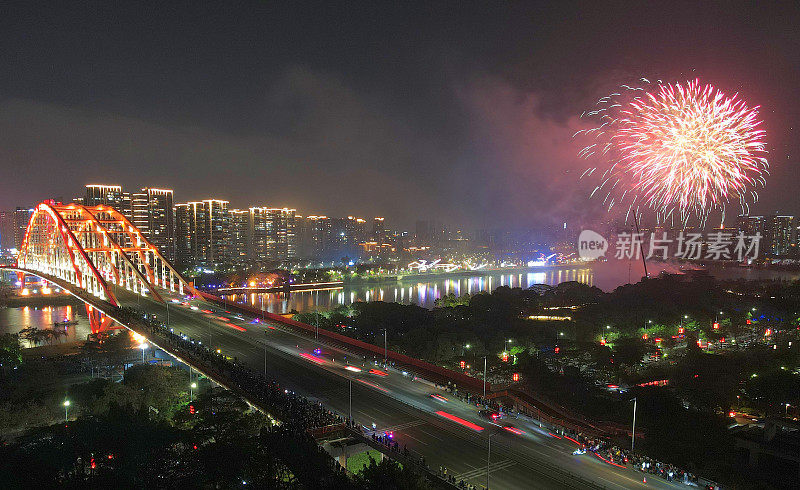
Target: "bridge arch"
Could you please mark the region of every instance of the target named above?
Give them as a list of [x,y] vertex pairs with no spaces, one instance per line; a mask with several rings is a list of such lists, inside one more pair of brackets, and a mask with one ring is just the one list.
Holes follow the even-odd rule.
[[38,272],[60,279],[116,306],[120,306],[114,291],[120,287],[140,295],[148,295],[160,302],[165,302],[160,291],[199,295],[196,289],[184,279],[164,257],[161,253],[122,213],[110,206],[89,206],[44,202],[36,206],[29,222],[17,262],[20,269]]
[[46,273],[62,279],[106,300],[115,305],[120,305],[103,276],[89,257],[71,228],[58,211],[49,203],[41,203],[35,208],[28,225],[17,262],[20,267]]

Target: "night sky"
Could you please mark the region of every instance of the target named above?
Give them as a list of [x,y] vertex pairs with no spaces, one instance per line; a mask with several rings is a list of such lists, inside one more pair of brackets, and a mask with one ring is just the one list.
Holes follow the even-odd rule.
[[145,186],[175,188],[177,202],[213,197],[231,200],[231,206],[263,205],[296,207],[301,214],[383,216],[396,225],[411,227],[415,219],[436,219],[468,228],[538,226],[589,215],[601,204],[587,200],[588,185],[578,179],[586,164],[575,157],[580,146],[572,138],[580,113],[620,83],[642,76],[676,82],[698,77],[761,107],[770,151],[771,176],[754,211],[800,213],[797,120],[800,109],[800,11],[797,4],[682,2],[421,2],[164,2],[95,2],[19,2],[1,9],[0,22],[0,210],[49,198],[73,199],[86,183],[118,183],[132,190]]

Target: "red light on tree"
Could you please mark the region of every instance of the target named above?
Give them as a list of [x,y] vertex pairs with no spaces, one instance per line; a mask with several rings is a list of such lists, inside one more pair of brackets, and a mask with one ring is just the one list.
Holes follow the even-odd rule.
[[503,362],[508,362],[509,357],[508,353],[504,352],[503,351],[502,358]]
[[513,373],[512,378],[512,379],[514,382],[518,382],[519,380],[519,373]]
[[679,334],[684,334],[685,330],[683,327],[680,327],[679,330]]
[[465,365],[465,361],[461,360],[463,361],[460,361],[460,365],[461,369],[464,369],[466,364]]
[[713,329],[718,330],[719,328],[719,324],[718,322],[714,322],[713,325]]
[[196,414],[195,413],[195,409],[194,405],[189,405],[189,413],[192,415]]
[[554,351],[557,355],[560,351],[560,347],[556,346],[554,349]]

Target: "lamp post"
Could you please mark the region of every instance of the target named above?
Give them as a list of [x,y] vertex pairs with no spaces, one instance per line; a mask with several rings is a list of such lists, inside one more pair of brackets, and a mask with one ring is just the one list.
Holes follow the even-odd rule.
[[194,382],[193,381],[190,385],[190,402],[194,401],[193,400],[193,391],[196,387],[197,389],[197,384]]
[[634,452],[635,430],[636,413],[637,403],[637,397],[633,398],[634,405],[633,406],[633,414],[632,431],[631,448],[631,452]]
[[508,347],[507,346],[508,344],[513,342],[512,338],[507,340],[504,340],[504,351],[508,351]]
[[[267,342],[266,338],[264,340],[264,379],[268,378],[267,377]],[[269,335],[265,329],[264,331],[264,337],[268,337],[269,337]]]
[[497,435],[497,432],[494,433],[489,435],[488,438],[487,459],[486,478],[486,489],[488,490],[490,488],[489,485],[490,468],[491,446],[491,438],[496,435]]
[[68,422],[68,409],[70,405],[70,401],[68,399],[64,401],[63,404],[65,411],[65,424],[69,423]]
[[352,377],[348,377],[349,383],[349,418],[351,425],[353,420],[352,417]]
[[388,345],[387,341],[388,333],[388,329],[384,328],[384,368],[386,368],[388,364],[388,350],[387,345]]
[[484,365],[483,386],[483,396],[485,399],[486,395],[486,387],[487,367],[487,356],[484,356]]
[[139,346],[142,351],[142,363],[146,362],[145,361],[145,351],[148,347],[148,346],[145,340],[140,346]]

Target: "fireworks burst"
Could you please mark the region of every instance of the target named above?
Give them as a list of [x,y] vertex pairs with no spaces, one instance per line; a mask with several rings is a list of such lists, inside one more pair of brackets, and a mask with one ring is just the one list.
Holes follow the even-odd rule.
[[[720,210],[724,214],[727,203],[738,200],[743,213],[747,212],[750,204],[758,199],[756,188],[764,184],[768,169],[763,130],[759,129],[758,107],[749,108],[736,95],[729,97],[711,85],[702,85],[696,80],[683,84],[653,84],[642,78],[646,86],[654,86],[653,90],[625,85],[617,92],[600,99],[595,110],[583,114],[582,118],[598,121],[596,127],[576,133],[593,139],[579,154],[584,159],[599,155],[605,162],[599,184],[591,194],[601,196],[609,209],[620,203],[627,205],[629,213],[641,206],[654,210],[659,222],[678,218],[683,224],[694,215],[704,224],[711,210]],[[584,172],[584,177],[592,176],[599,168],[595,167]]]

